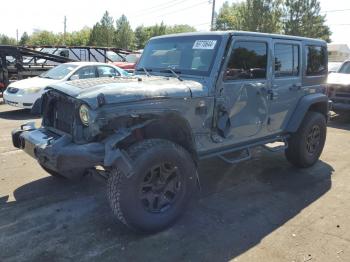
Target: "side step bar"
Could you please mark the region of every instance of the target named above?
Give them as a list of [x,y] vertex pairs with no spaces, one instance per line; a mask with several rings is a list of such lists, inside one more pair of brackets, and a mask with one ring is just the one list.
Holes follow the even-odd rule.
[[250,148],[245,149],[242,151],[246,151],[246,152],[245,156],[240,157],[236,158],[232,158],[230,159],[226,157],[223,155],[218,155],[219,158],[223,160],[223,161],[228,163],[231,164],[236,164],[240,162],[246,161],[251,159],[252,157]]
[[[266,150],[272,152],[278,152],[283,151],[288,148],[288,144],[287,139],[288,137],[284,136],[286,137],[281,137],[277,138],[264,140],[256,143],[250,144],[244,146],[240,146],[225,150],[212,153],[204,155],[205,156],[200,157],[200,159],[205,159],[213,157],[218,157],[225,162],[231,164],[235,164],[252,159],[252,155],[251,151],[252,149],[260,146]],[[240,152],[238,151],[245,152],[242,156],[230,158],[226,156],[227,154],[231,153]],[[276,142],[281,142],[284,144],[274,147],[267,146],[267,144],[274,143]]]
[[285,144],[274,147],[270,147],[265,144],[266,145],[262,145],[263,148],[268,151],[273,152],[278,152],[286,150],[288,147],[288,143],[286,138],[283,138],[283,141],[280,141],[284,143]]

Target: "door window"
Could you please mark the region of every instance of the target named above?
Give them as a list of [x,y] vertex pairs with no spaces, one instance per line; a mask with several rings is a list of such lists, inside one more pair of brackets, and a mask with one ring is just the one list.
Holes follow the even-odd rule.
[[118,76],[120,75],[118,71],[114,68],[109,66],[99,66],[97,67],[98,77],[113,77]]
[[96,77],[96,74],[95,67],[89,66],[88,67],[84,67],[78,70],[78,71],[74,74],[79,76],[79,79],[83,79],[94,78]]
[[239,41],[234,44],[232,52],[225,72],[224,79],[226,81],[232,80],[249,79],[266,79],[267,65],[267,43],[260,42],[244,41]]
[[298,76],[299,74],[299,49],[298,45],[286,44],[276,44],[275,47],[275,77],[285,77]]

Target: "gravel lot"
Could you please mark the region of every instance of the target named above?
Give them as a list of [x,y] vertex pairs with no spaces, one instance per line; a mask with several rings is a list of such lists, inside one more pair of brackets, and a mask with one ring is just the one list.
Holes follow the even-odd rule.
[[[320,161],[313,168],[306,170],[295,169],[286,161],[282,153],[269,153],[256,149],[255,160],[232,166],[215,159],[201,163],[200,174],[202,188],[186,213],[175,226],[159,234],[147,236],[134,234],[116,223],[112,216],[106,200],[104,183],[92,177],[86,177],[80,181],[74,182],[51,177],[31,158],[21,151],[14,148],[11,143],[10,131],[33,118],[28,111],[14,109],[1,103],[0,108],[0,261],[229,261],[323,261],[327,262],[340,261],[350,261],[350,116],[335,116],[330,123],[326,146]],[[40,124],[40,119],[33,120]]]

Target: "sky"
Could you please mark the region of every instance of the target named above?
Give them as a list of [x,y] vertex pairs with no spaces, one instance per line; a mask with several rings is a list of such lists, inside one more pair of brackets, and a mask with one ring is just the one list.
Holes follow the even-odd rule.
[[[100,0],[96,1],[76,0],[62,0],[58,1],[46,0],[31,0],[9,1],[1,0],[0,31],[0,35],[2,33],[15,38],[17,28],[20,36],[24,31],[31,33],[35,30],[46,30],[56,32],[63,32],[64,22],[64,16],[67,16],[67,32],[79,30],[85,26],[92,27],[96,22],[100,20],[106,10],[116,19],[125,13],[133,28],[142,24],[146,26],[163,22],[168,25],[179,24],[188,24],[193,26],[200,31],[206,31],[210,29],[211,11],[212,3],[208,0],[116,0]],[[327,23],[330,27],[333,33],[331,37],[333,42],[342,43],[346,43],[350,46],[350,0],[320,0],[321,4],[322,12],[327,15]],[[225,0],[216,0],[216,11],[218,11]],[[227,2],[239,2],[239,0],[230,0]]]

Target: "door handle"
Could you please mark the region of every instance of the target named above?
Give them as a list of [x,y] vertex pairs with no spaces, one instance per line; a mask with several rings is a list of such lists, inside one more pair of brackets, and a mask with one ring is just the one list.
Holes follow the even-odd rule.
[[278,95],[278,92],[273,90],[274,89],[268,89],[267,94],[269,95],[269,99],[272,100],[273,100],[277,99]]
[[302,85],[298,83],[297,84],[293,84],[289,89],[291,91],[297,91],[301,90]]
[[267,96],[269,100],[273,100],[277,98],[278,94],[278,92],[273,90],[274,89],[267,88],[266,86],[262,86],[262,88],[261,86],[257,92],[258,95],[262,95]]

